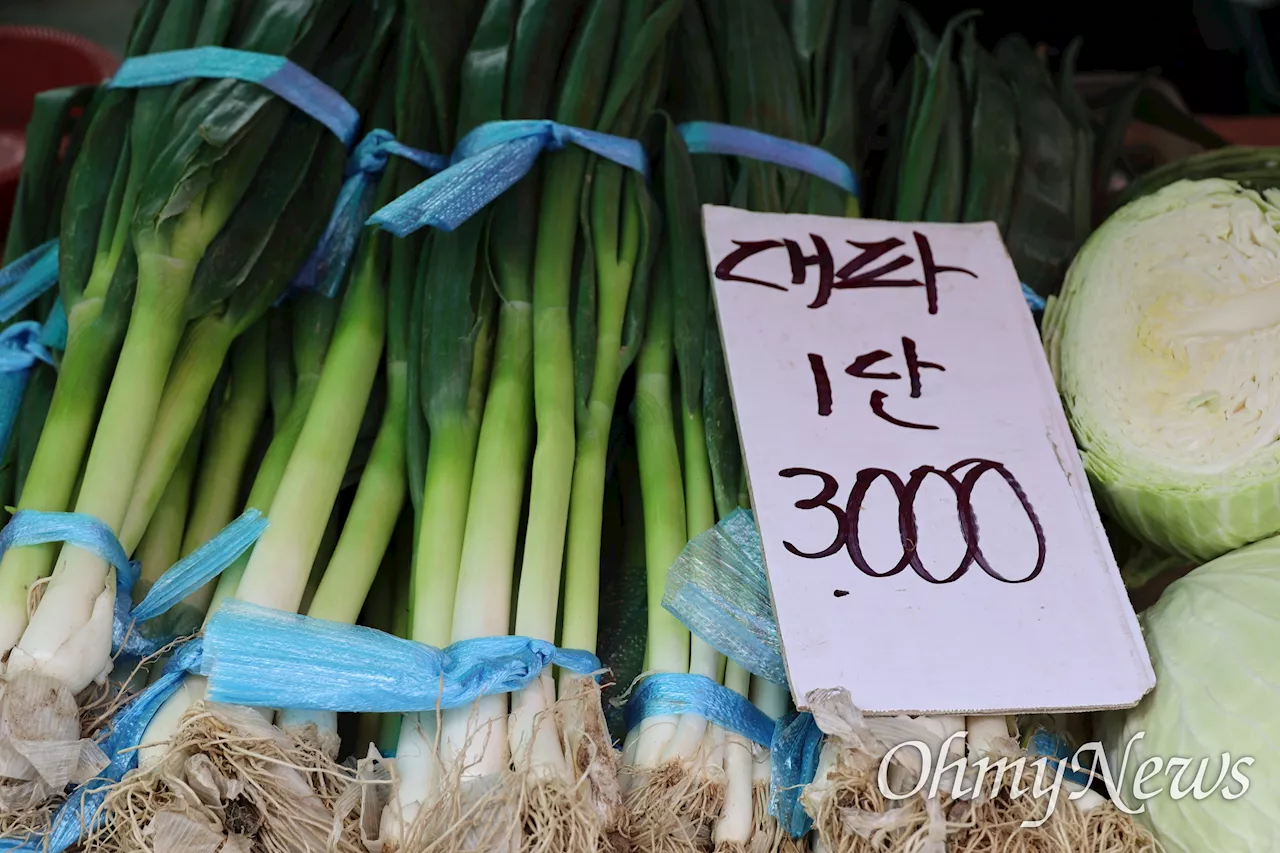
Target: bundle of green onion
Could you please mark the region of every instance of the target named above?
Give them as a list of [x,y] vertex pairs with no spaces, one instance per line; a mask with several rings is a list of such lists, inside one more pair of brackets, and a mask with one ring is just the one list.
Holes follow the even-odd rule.
[[[1074,90],[1072,52],[1055,78],[1025,41],[1012,37],[988,54],[964,15],[935,37],[914,13],[905,13],[919,53],[894,90],[886,56],[899,11],[895,0],[146,0],[130,36],[129,55],[216,45],[285,56],[338,91],[375,127],[420,150],[444,152],[485,122],[540,118],[643,142],[651,164],[646,175],[572,145],[543,153],[526,177],[458,229],[396,237],[366,228],[336,296],[289,289],[325,227],[351,154],[324,126],[252,83],[201,79],[158,88],[74,90],[42,96],[32,136],[52,153],[78,105],[87,106],[64,156],[32,159],[5,255],[10,259],[56,235],[69,336],[58,369],[34,374],[0,480],[18,508],[89,513],[107,523],[143,570],[134,598],[249,507],[270,520],[253,549],[146,632],[195,634],[228,597],[344,624],[361,623],[443,649],[456,641],[512,634],[599,653],[621,693],[643,672],[694,673],[740,694],[773,719],[791,710],[787,692],[725,659],[661,607],[668,569],[687,543],[749,500],[709,285],[699,206],[708,202],[768,212],[861,216],[864,199],[812,175],[750,159],[690,153],[678,126],[691,120],[729,124],[820,148],[863,175],[886,119],[890,140],[871,209],[884,218],[998,222],[1024,281],[1049,294],[1089,229],[1099,163],[1113,155]],[[165,849],[209,832],[213,850],[248,835],[257,849],[418,850],[807,850],[769,815],[770,754],[695,714],[650,718],[623,732],[595,681],[545,671],[524,690],[438,713],[350,716],[280,708],[264,716],[204,704],[205,680],[192,674],[146,729],[139,769],[113,790],[94,850]],[[100,557],[72,545],[14,548],[0,560],[0,633],[7,685],[47,687],[61,709],[97,681],[118,692],[134,668],[110,659],[115,574]],[[833,746],[812,791],[821,845],[856,850],[863,839],[834,825],[857,795]],[[424,181],[423,168],[393,156],[375,191],[380,206]],[[968,721],[987,744],[1008,736],[1000,718]],[[0,732],[32,708],[0,705]],[[19,316],[44,320],[51,296]],[[1235,165],[1266,179],[1256,156]]]
[[889,148],[876,186],[875,215],[887,219],[945,222],[996,221],[1022,280],[1042,296],[1055,291],[1070,260],[1091,228],[1094,187],[1095,162],[1103,157],[1102,146],[1096,146],[1093,119],[1074,87],[1075,59],[1081,43],[1077,40],[1063,57],[1057,78],[1051,75],[1044,60],[1021,35],[1007,36],[989,54],[978,41],[972,11],[953,18],[938,37],[910,7],[903,7],[918,52],[898,81],[889,123]]
[[[194,550],[229,522],[239,508],[266,400],[267,311],[284,292],[320,236],[343,177],[346,147],[322,125],[255,84],[227,80],[193,81],[141,89],[99,89],[89,105],[86,131],[69,174],[60,230],[60,282],[69,335],[39,438],[17,496],[18,508],[83,512],[106,523],[145,567],[138,594],[177,556]],[[97,554],[69,545],[11,549],[0,564],[0,633],[6,656],[6,721],[75,710],[74,696],[94,683],[104,684],[110,673],[115,574]],[[178,0],[144,4],[131,34],[129,54],[220,44],[287,57],[362,108],[372,93],[396,7],[391,3]],[[307,323],[336,311],[331,299],[309,293],[287,309],[300,324],[300,356],[313,355],[317,337]],[[200,625],[213,593],[208,587],[190,596],[167,628],[186,632]],[[12,701],[18,685],[42,684],[47,700],[31,708]],[[342,398],[338,404],[362,420],[364,405]],[[273,478],[266,459],[257,469],[258,480]],[[275,481],[290,454],[276,453]],[[250,504],[266,512],[269,501],[253,496]],[[278,434],[293,428],[282,419],[273,425]],[[374,371],[380,360],[380,341],[371,358]]]

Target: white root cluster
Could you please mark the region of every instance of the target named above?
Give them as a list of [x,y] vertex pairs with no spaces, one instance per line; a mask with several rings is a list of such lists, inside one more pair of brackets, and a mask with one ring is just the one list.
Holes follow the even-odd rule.
[[[598,687],[588,678],[545,712],[564,760],[562,772],[551,773],[526,750],[498,772],[469,778],[465,764],[437,765],[432,796],[408,817],[397,806],[402,782],[397,761],[381,758],[371,746],[367,757],[341,765],[307,727],[286,733],[253,710],[200,702],[191,707],[173,739],[159,750],[161,758],[135,771],[110,790],[103,807],[107,814],[86,848],[111,853],[176,850],[234,853],[322,850],[338,853],[560,853],[930,853],[1159,853],[1157,842],[1109,803],[1059,799],[1054,814],[1037,828],[1022,825],[1044,816],[1048,797],[1010,797],[1007,788],[972,799],[886,798],[877,777],[888,745],[912,738],[939,749],[951,733],[968,728],[968,756],[1015,759],[1020,752],[1000,719],[863,718],[841,692],[812,698],[815,717],[827,735],[817,776],[800,798],[816,825],[808,838],[792,839],[769,813],[770,760],[768,752],[712,724],[693,725],[682,718],[653,719],[627,742],[625,758],[611,747],[603,717]],[[19,836],[47,825],[51,804],[20,804],[0,826],[2,836]],[[898,750],[887,774],[893,790],[911,789],[923,769],[912,761],[918,750]],[[106,760],[99,749],[95,759],[82,758],[76,772]],[[700,731],[695,747],[681,742]]]
[[200,702],[192,707],[160,761],[131,773],[109,791],[105,802],[106,818],[87,843],[89,849],[111,853],[160,850],[207,850],[211,853],[285,853],[302,850],[324,850],[336,853],[362,853],[366,849],[360,835],[359,792],[365,781],[354,769],[337,765],[316,746],[286,736],[254,710]]
[[[522,725],[513,719],[513,728],[538,733],[535,749],[517,738],[515,751],[495,748],[475,719],[486,719],[484,710],[470,714],[465,743],[451,747],[431,714],[407,719],[398,750],[414,749],[413,758],[391,766],[396,787],[382,816],[375,853],[560,853],[610,853],[616,849],[623,803],[618,782],[618,757],[610,743],[600,703],[600,689],[592,679],[575,679],[559,700]],[[479,773],[471,756],[489,758],[491,749],[503,758]],[[401,767],[416,777],[400,779]]]
[[[1159,853],[1157,841],[1101,797],[1083,796],[1078,802],[1061,795],[1046,820],[1050,795],[1011,795],[1012,784],[1031,792],[1037,769],[1027,764],[1020,779],[1007,778],[1007,783],[975,791],[977,771],[973,763],[982,758],[1016,760],[1022,752],[1006,731],[1003,718],[863,718],[844,691],[820,691],[809,697],[816,720],[827,735],[817,777],[801,798],[815,822],[813,849],[822,853],[977,853],[995,850],[1005,853]],[[955,778],[942,775],[936,796],[930,796],[931,781],[916,796],[891,801],[881,788],[880,767],[891,746],[913,740],[924,743],[932,756],[939,756],[949,735],[968,729],[967,743],[957,737],[943,762],[966,756],[966,771],[959,790],[974,792],[969,798],[951,799]],[[909,792],[921,778],[922,768],[917,749],[895,751],[886,774],[890,789]]]

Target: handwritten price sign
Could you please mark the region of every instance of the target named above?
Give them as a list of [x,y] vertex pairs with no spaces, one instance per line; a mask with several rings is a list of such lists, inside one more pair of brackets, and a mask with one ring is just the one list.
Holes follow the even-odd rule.
[[859,707],[869,713],[991,713],[1131,707],[1154,685],[1154,675],[1111,553],[1014,269],[993,223],[950,225],[762,214],[707,205],[703,213],[710,268],[740,433],[794,697],[801,708],[814,688],[846,687]]

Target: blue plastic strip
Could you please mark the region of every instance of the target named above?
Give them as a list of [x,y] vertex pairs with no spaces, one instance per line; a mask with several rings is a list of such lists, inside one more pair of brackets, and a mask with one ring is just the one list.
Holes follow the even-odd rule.
[[462,641],[442,650],[364,627],[336,623],[279,611],[235,600],[225,601],[205,628],[202,674],[208,676],[208,701],[257,707],[285,707],[303,710],[404,713],[465,706],[483,696],[517,691],[529,685],[549,664],[583,675],[601,670],[597,657],[587,652],[557,649],[552,643],[521,637],[496,637]]
[[345,181],[336,200],[334,210],[316,248],[293,280],[292,287],[299,289],[314,289],[329,297],[333,297],[341,285],[358,240],[372,209],[378,177],[384,172],[390,156],[395,155],[416,163],[432,173],[448,167],[448,159],[444,156],[421,151],[399,143],[387,130],[375,129],[366,135],[349,158]]
[[561,150],[571,143],[647,176],[648,162],[643,147],[638,141],[573,127],[546,120],[494,121],[481,125],[460,140],[451,158],[452,165],[407,192],[373,214],[367,221],[401,237],[427,226],[452,231],[508,189],[529,172],[542,152]]
[[149,54],[126,59],[108,85],[112,88],[136,88],[169,85],[193,78],[216,79],[235,79],[261,85],[326,126],[349,148],[354,142],[359,123],[359,114],[339,93],[284,57],[213,46]]
[[0,333],[0,447],[7,446],[33,366],[40,360],[52,364],[51,354],[40,342],[41,325],[33,321],[25,321],[9,326]]
[[1044,311],[1046,306],[1046,300],[1033,290],[1030,286],[1023,282],[1021,285],[1023,295],[1030,309],[1034,313],[1040,313]]
[[176,691],[189,671],[198,671],[201,655],[201,643],[195,639],[178,648],[167,662],[160,677],[142,691],[123,709],[113,717],[109,725],[99,733],[100,746],[111,759],[110,764],[94,779],[77,787],[55,813],[49,833],[22,839],[10,839],[0,842],[0,850],[32,853],[62,853],[75,846],[107,816],[101,807],[111,786],[118,782],[137,765],[140,744],[145,731],[158,710]]
[[30,303],[56,285],[58,274],[58,241],[54,239],[44,243],[0,269],[0,321],[7,322]]
[[68,325],[65,311],[61,299],[57,298],[55,301],[43,326],[40,341],[46,347],[53,350],[65,351],[67,345]]
[[775,684],[786,685],[786,671],[763,558],[762,543],[751,510],[737,509],[711,528],[690,541],[669,569],[662,605],[697,636],[750,672]]
[[1088,789],[1093,783],[1093,777],[1087,772],[1077,772],[1071,769],[1071,760],[1076,752],[1061,735],[1039,728],[1031,738],[1026,751],[1028,758],[1037,759],[1043,757],[1051,759],[1045,763],[1055,773],[1059,764],[1065,764],[1063,778]]
[[161,615],[190,594],[218,576],[252,546],[267,528],[268,522],[258,510],[250,508],[217,535],[172,566],[155,582],[142,601],[133,609],[133,618],[140,622]]
[[803,790],[816,776],[824,735],[809,712],[792,712],[778,720],[770,747],[771,769],[769,812],[792,838],[798,838],[808,833],[814,823],[801,802]]
[[147,636],[137,630],[137,624],[161,615],[231,565],[265,530],[268,521],[256,510],[250,509],[216,536],[165,572],[135,609],[132,605],[132,592],[140,574],[139,564],[129,560],[122,546],[110,527],[97,518],[81,513],[44,512],[24,509],[17,512],[0,532],[0,556],[10,547],[65,542],[92,552],[117,569],[113,629],[113,653],[140,658],[154,654],[176,638],[166,636]]
[[771,164],[795,169],[822,179],[844,190],[855,197],[859,195],[857,177],[849,166],[833,154],[818,147],[777,137],[746,128],[711,122],[698,122],[681,123],[677,128],[691,154],[711,154],[744,157]]
[[628,700],[625,711],[625,724],[630,731],[646,717],[691,714],[702,717],[765,747],[770,745],[774,736],[775,722],[736,692],[705,676],[693,674],[660,673],[644,678]]
[[50,512],[22,509],[17,511],[0,532],[0,558],[11,547],[65,542],[92,552],[117,569],[118,574],[131,575],[136,582],[138,566],[130,562],[123,548],[108,525],[95,517],[83,513],[63,512]]

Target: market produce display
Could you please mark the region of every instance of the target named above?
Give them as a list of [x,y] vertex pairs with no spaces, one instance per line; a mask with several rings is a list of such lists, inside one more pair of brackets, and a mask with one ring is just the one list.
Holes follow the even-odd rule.
[[[138,851],[848,851],[1254,852],[1275,847],[1266,643],[1280,530],[1279,404],[1273,401],[1280,168],[1276,149],[1221,148],[1135,175],[1121,145],[1145,80],[1088,101],[1076,89],[1078,42],[1059,58],[966,12],[936,31],[900,0],[146,0],[132,28],[125,64],[113,82],[39,95],[0,279],[0,433],[7,441],[0,478],[9,523],[0,539],[0,849]],[[1142,617],[1159,684],[1136,709],[1099,715],[853,720],[828,704],[797,714],[785,685],[760,675],[671,605],[674,584],[725,584],[704,613],[753,596],[757,633],[774,632],[711,291],[699,206],[709,203],[766,212],[998,225],[1041,328],[1048,359],[1128,587],[1184,573]],[[1258,771],[1243,802],[1157,799],[1136,816],[1096,785],[1033,828],[1047,801],[1011,795],[886,799],[875,774],[892,737],[940,744],[961,730],[960,758],[1061,757],[1103,733],[1112,756],[1141,731],[1141,756],[1252,755]],[[289,702],[221,702],[226,695],[290,696]],[[1186,116],[1169,125],[1206,141]]]

